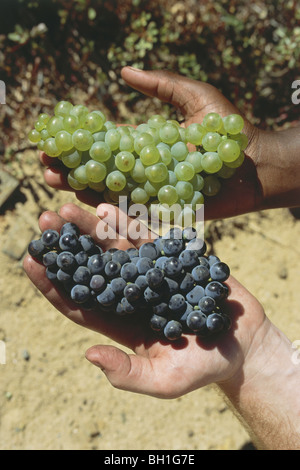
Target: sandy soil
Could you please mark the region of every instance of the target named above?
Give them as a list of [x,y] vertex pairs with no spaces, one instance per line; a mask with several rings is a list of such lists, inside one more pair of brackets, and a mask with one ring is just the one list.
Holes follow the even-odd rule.
[[[34,162],[36,155],[29,151],[23,155],[27,170],[27,182],[0,216],[1,267],[0,290],[0,339],[6,348],[6,364],[0,364],[0,448],[10,450],[64,450],[69,449],[138,450],[142,449],[161,450],[237,450],[251,447],[249,436],[212,385],[175,400],[161,400],[113,389],[99,369],[90,364],[84,357],[85,350],[94,344],[111,342],[101,336],[73,324],[57,312],[30,283],[22,268],[22,259],[15,260],[5,253],[8,241],[16,232],[21,237],[38,235],[38,215],[47,208],[57,210],[64,202],[76,200],[71,193],[57,193],[44,187],[41,169]],[[214,222],[214,250],[231,268],[232,274],[244,284],[263,304],[269,317],[293,341],[300,338],[299,296],[299,254],[300,222],[285,208]]]

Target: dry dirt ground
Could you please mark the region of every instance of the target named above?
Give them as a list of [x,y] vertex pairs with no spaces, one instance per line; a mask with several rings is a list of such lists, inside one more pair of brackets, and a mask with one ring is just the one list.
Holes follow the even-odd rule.
[[[109,341],[99,335],[73,324],[57,312],[41,295],[29,281],[22,269],[22,260],[10,257],[12,240],[21,240],[20,254],[28,239],[38,236],[38,216],[45,209],[57,210],[65,202],[76,200],[71,193],[60,193],[49,190],[43,184],[42,170],[36,162],[36,153],[27,150],[22,157],[26,175],[23,186],[0,214],[0,263],[1,267],[0,290],[0,340],[6,351],[6,364],[0,364],[0,449],[5,450],[90,450],[235,450],[251,448],[249,436],[212,385],[174,400],[161,400],[114,389],[98,369],[85,360],[84,353],[92,345]],[[215,253],[230,265],[232,274],[250,290],[263,304],[269,317],[292,341],[300,339],[299,288],[300,223],[286,208],[253,214],[213,223]]]

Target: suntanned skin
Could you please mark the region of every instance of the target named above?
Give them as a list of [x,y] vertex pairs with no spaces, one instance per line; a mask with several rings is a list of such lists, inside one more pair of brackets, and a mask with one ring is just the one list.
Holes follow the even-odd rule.
[[[132,350],[132,354],[128,354],[118,347],[104,344],[93,346],[86,352],[87,359],[102,370],[112,385],[120,389],[162,398],[175,398],[212,383],[216,384],[246,427],[258,449],[282,450],[287,449],[300,449],[300,398],[298,393],[300,381],[300,365],[292,362],[293,348],[287,337],[271,323],[257,299],[231,275],[227,281],[230,293],[227,303],[233,322],[232,330],[217,340],[201,340],[193,335],[184,335],[180,341],[173,344],[157,340],[149,330],[116,317],[111,318],[92,311],[81,311],[46,278],[44,267],[28,255],[24,261],[24,267],[29,278],[49,301],[62,313],[76,323],[103,334]],[[205,215],[207,219],[228,217],[248,212],[270,208],[300,206],[300,190],[299,127],[280,132],[263,132],[246,121],[244,130],[249,138],[246,162],[229,182],[224,181],[222,193],[206,202]],[[185,117],[185,125],[201,121],[208,112],[219,112],[222,116],[239,111],[212,86],[165,72],[143,72],[127,67],[122,70],[122,78],[132,87],[150,96],[157,97],[176,106]],[[82,232],[91,234],[104,249],[115,247],[122,249],[140,245],[148,239],[132,240],[121,231],[121,219],[127,216],[114,207],[107,204],[100,204],[99,195],[91,192],[77,192],[78,199],[98,208],[95,215],[73,204],[68,204],[62,207],[59,214],[49,211],[42,214],[39,223],[42,231],[48,228],[59,229],[66,220],[76,223]],[[51,166],[45,172],[45,180],[49,185],[58,189],[68,189],[62,168]],[[115,237],[104,241],[96,238],[98,224],[107,225],[116,230]],[[47,166],[54,161],[42,154],[41,159]],[[100,218],[102,214],[106,214],[105,221]]]

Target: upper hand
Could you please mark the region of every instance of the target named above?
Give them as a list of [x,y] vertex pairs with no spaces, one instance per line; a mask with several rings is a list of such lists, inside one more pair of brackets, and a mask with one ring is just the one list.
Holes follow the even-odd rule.
[[[195,122],[201,123],[205,115],[210,112],[218,112],[222,117],[232,113],[241,113],[213,86],[206,83],[195,81],[179,75],[163,71],[140,71],[126,66],[122,71],[122,76],[127,84],[147,95],[158,98],[162,101],[172,104],[184,117],[183,127]],[[221,192],[217,196],[205,198],[205,218],[208,219],[228,217],[260,209],[263,201],[263,191],[257,168],[257,162],[259,158],[257,141],[260,137],[259,131],[244,118],[246,123],[243,131],[249,137],[249,144],[246,152],[246,158],[242,167],[238,169],[234,176],[228,180],[222,180]],[[43,152],[41,158],[42,163],[48,167],[45,172],[45,180],[48,185],[57,189],[71,190],[67,182],[67,170],[63,168],[59,160],[47,157]],[[95,207],[102,201],[102,195],[89,189],[76,192],[77,199]]]

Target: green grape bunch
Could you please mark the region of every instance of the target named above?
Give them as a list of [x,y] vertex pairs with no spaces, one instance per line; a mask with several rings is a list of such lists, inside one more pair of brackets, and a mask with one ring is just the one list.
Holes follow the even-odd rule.
[[244,152],[248,144],[248,137],[243,133],[244,121],[240,115],[232,114],[222,118],[219,114],[212,112],[207,114],[201,123],[193,123],[184,129],[177,120],[168,120],[158,114],[152,115],[147,122],[137,126],[125,125],[119,126],[107,120],[105,114],[99,110],[90,111],[85,105],[74,105],[67,101],[60,101],[55,105],[53,117],[44,113],[40,114],[28,136],[30,142],[34,144],[49,157],[58,158],[69,171],[67,179],[70,187],[76,191],[81,191],[87,188],[102,193],[106,201],[115,204],[120,196],[126,196],[131,203],[150,205],[155,204],[170,207],[174,204],[179,204],[183,210],[187,204],[194,213],[197,207],[204,204],[205,198],[214,196],[220,191],[223,179],[229,179],[243,163],[245,156]]

